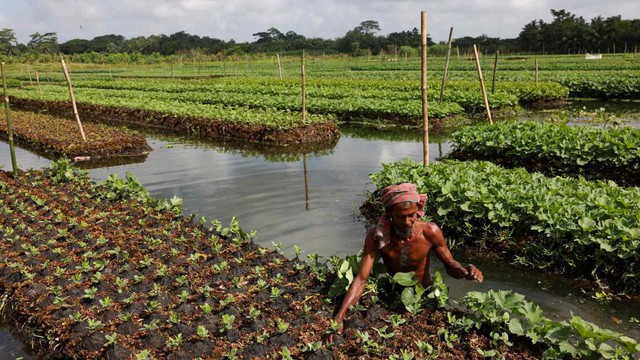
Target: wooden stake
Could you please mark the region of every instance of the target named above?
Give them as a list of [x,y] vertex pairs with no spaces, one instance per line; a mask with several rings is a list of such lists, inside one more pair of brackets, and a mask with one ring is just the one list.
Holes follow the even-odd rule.
[[280,58],[279,54],[276,54],[277,58],[277,63],[279,75],[280,80],[281,79],[283,79],[282,67]]
[[30,66],[27,66],[28,73],[30,81],[30,86],[33,87],[32,75],[31,74]]
[[482,92],[486,110],[488,119],[490,124],[493,124],[487,96],[481,68],[479,59],[478,55],[478,51],[476,45],[474,44],[473,46],[475,58],[476,63]]
[[445,65],[442,82],[440,96],[440,102],[441,104],[444,100],[444,95],[446,86],[446,82],[450,57],[451,50],[452,44],[452,37],[453,27],[450,28],[448,43]]
[[36,79],[37,85],[39,92],[41,100],[42,100],[43,96],[43,93],[41,87],[39,78],[39,74],[37,70],[36,69],[35,75],[36,73]]
[[63,69],[64,74],[67,82],[70,95],[72,103],[74,114],[78,124],[83,141],[87,141],[79,116],[75,99],[72,86],[70,77],[63,57],[61,55],[61,62]]
[[496,51],[495,56],[493,72],[492,85],[491,93],[494,94],[495,94],[495,87],[497,71],[497,66],[499,55],[499,51]]
[[427,88],[427,15],[426,11],[422,11],[421,14],[421,82],[422,104],[423,122],[423,162],[424,166],[429,166],[429,145],[428,122],[428,111]]
[[539,59],[535,58],[535,86],[538,87],[539,83],[539,69],[538,60]]
[[304,59],[305,53],[303,49],[302,54],[301,64],[302,88],[302,117],[303,123],[306,119],[306,78],[305,61],[305,57]]
[[8,138],[10,149],[10,155],[12,164],[13,172],[13,178],[17,177],[17,171],[18,169],[16,159],[14,146],[13,139],[13,132],[12,121],[10,111],[9,100],[7,90],[5,70],[5,63],[1,62],[2,79],[3,87],[4,100],[6,113],[7,123]]

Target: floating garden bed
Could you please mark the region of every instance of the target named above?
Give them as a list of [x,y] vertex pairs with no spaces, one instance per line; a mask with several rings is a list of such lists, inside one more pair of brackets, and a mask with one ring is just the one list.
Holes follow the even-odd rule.
[[[145,156],[151,149],[142,135],[123,129],[88,123],[82,124],[87,141],[83,141],[80,132],[77,122],[73,120],[36,113],[21,111],[14,111],[11,113],[13,124],[14,140],[34,151],[49,157],[58,157],[65,156],[71,158],[81,157],[86,160],[128,156]],[[7,123],[3,121],[0,125],[0,136],[6,140],[8,136]]]
[[606,129],[584,126],[572,126],[556,123],[526,122],[503,122],[492,125],[481,125],[460,129],[452,135],[454,151],[447,157],[463,160],[488,160],[507,167],[524,167],[531,171],[537,171],[549,175],[576,176],[580,175],[588,179],[612,180],[623,186],[640,186],[640,130],[629,127],[614,127]]
[[[363,307],[347,317],[344,334],[335,336],[330,346],[326,337],[337,329],[330,320],[336,305],[325,295],[331,281],[345,277],[353,260],[332,259],[330,267],[311,254],[305,263],[296,258],[291,261],[275,251],[255,245],[235,221],[227,228],[182,216],[179,199],[155,201],[131,175],[122,180],[114,176],[98,185],[70,167],[68,161],[58,161],[45,171],[20,172],[16,178],[0,170],[0,295],[2,317],[31,349],[32,355],[50,358],[137,358],[141,359],[224,358],[278,358],[345,359],[364,356],[375,359],[408,358],[481,359],[492,354],[509,359],[537,359],[545,354],[558,358],[574,355],[590,356],[615,353],[628,356],[640,350],[634,340],[594,326],[575,317],[569,322],[556,323],[545,319],[540,309],[512,293],[470,293],[464,303],[472,313],[442,308],[447,294],[433,292],[423,294],[437,304],[433,309],[418,305],[419,294],[410,313],[375,300],[373,290],[363,298]],[[397,282],[414,290],[409,278]],[[440,280],[437,288],[445,290]]]
[[[334,121],[311,121],[304,123],[294,119],[294,115],[290,113],[278,112],[270,114],[265,110],[261,110],[215,107],[210,114],[197,105],[187,106],[183,103],[161,104],[165,108],[169,105],[175,105],[174,109],[180,109],[180,114],[158,111],[152,104],[143,108],[129,107],[130,100],[111,98],[103,104],[78,103],[78,110],[81,116],[85,116],[112,124],[130,124],[134,126],[154,129],[169,130],[176,134],[201,137],[207,139],[230,139],[284,146],[298,144],[310,144],[336,141],[341,136]],[[51,113],[66,116],[70,113],[70,103],[66,101],[43,101],[31,99],[11,98],[13,106],[26,110],[45,109]],[[218,113],[221,118],[227,115],[237,116],[239,121],[226,121],[208,117]],[[275,122],[271,123],[261,121],[260,117],[273,118]]]
[[[240,78],[223,78],[210,80],[126,80],[122,79],[84,80],[77,81],[74,86],[79,100],[91,104],[142,109],[181,115],[202,114],[209,118],[221,119],[231,123],[239,121],[237,113],[247,112],[247,116],[254,117],[249,123],[277,126],[282,129],[300,124],[299,120],[291,118],[291,114],[297,114],[302,107],[299,79]],[[418,126],[422,124],[421,92],[414,81],[314,79],[307,83],[306,111],[317,116],[309,122],[338,118],[341,122],[369,122],[376,121],[387,125]],[[536,83],[520,81],[499,83],[495,93],[488,94],[491,109],[497,110],[535,103],[563,102],[569,92],[564,86],[550,82]],[[463,81],[451,81],[448,86],[444,102],[431,101],[429,105],[429,116],[433,119],[441,119],[484,111],[484,101],[477,82]],[[12,90],[12,96],[17,98],[59,101],[67,98],[66,88],[61,84],[41,86],[38,92],[34,86]],[[432,83],[428,90],[428,98],[435,99],[439,97],[439,85]],[[260,109],[274,113],[272,117],[259,113]],[[228,114],[221,113],[224,109]]]
[[[446,161],[432,164],[427,168],[410,160],[383,165],[383,170],[370,176],[377,189],[399,182],[411,182],[417,184],[420,191],[428,194],[429,200],[428,215],[441,226],[453,246],[472,247],[486,253],[492,253],[517,265],[562,273],[577,278],[588,279],[596,290],[608,293],[612,290],[638,296],[640,289],[640,280],[637,276],[640,257],[640,187],[621,188],[610,182],[558,177],[549,178],[539,173],[530,173],[521,168],[505,169],[492,163],[479,161]],[[373,219],[383,211],[379,201],[379,190],[369,196],[362,208],[368,218]]]

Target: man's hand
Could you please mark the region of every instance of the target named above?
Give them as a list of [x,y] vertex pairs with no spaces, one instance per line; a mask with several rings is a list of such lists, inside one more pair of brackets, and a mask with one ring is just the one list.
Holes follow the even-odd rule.
[[480,282],[484,281],[483,280],[483,275],[481,271],[478,268],[471,264],[466,265],[463,269],[467,272],[464,276],[465,279],[470,280],[474,280]]

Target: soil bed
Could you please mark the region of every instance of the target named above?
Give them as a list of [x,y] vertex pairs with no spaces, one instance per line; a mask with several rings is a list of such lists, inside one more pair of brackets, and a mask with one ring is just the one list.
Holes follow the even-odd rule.
[[[70,158],[81,157],[88,157],[94,160],[122,156],[144,156],[151,149],[142,135],[121,129],[88,123],[83,123],[83,127],[87,141],[83,141],[76,121],[64,118],[24,111],[15,111],[11,112],[13,122],[14,141],[48,158],[66,156]],[[0,137],[7,141],[8,138],[7,122],[0,122]]]
[[[333,346],[326,345],[326,333],[336,302],[327,301],[326,292],[331,276],[326,277],[325,267],[312,258],[307,263],[287,259],[277,252],[255,245],[235,222],[225,229],[214,223],[211,228],[182,215],[177,201],[154,201],[133,177],[123,180],[113,177],[104,184],[96,184],[77,172],[69,171],[68,163],[58,161],[51,170],[20,172],[15,180],[8,172],[0,171],[0,250],[3,255],[0,265],[0,289],[3,318],[26,344],[33,344],[32,355],[50,358],[220,358],[234,355],[244,359],[284,357],[287,353],[296,358],[346,359],[363,356],[374,359],[386,359],[393,354],[413,352],[419,358],[426,358],[415,341],[425,341],[433,347],[432,354],[444,359],[482,359],[479,349],[486,351],[495,350],[509,359],[532,359],[541,357],[545,345],[533,345],[524,337],[510,336],[511,347],[496,342],[485,328],[466,331],[453,328],[450,315],[460,314],[454,310],[425,310],[414,316],[401,312],[407,322],[393,328],[393,337],[381,330],[400,309],[364,301],[364,310],[350,312],[343,335],[335,337]],[[375,345],[363,344],[359,332],[367,331]],[[441,329],[459,336],[459,340],[443,337]]]
[[[316,123],[285,129],[279,129],[274,127],[236,122],[227,122],[214,119],[181,116],[152,111],[124,108],[118,108],[89,104],[77,104],[80,116],[87,116],[105,123],[118,125],[129,124],[154,129],[172,130],[175,134],[194,136],[207,139],[228,139],[284,146],[298,144],[309,144],[331,142],[339,138],[340,134],[337,126],[334,122]],[[12,98],[11,103],[19,109],[35,111],[46,109],[51,113],[61,116],[70,116],[71,107],[68,101],[41,101],[28,99]]]

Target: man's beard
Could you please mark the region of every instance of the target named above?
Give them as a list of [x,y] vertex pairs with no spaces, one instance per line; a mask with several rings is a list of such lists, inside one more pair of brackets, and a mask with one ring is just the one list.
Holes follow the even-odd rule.
[[404,230],[402,230],[398,228],[394,225],[393,228],[396,234],[397,235],[402,238],[408,238],[412,235],[413,229],[413,225],[412,225]]

